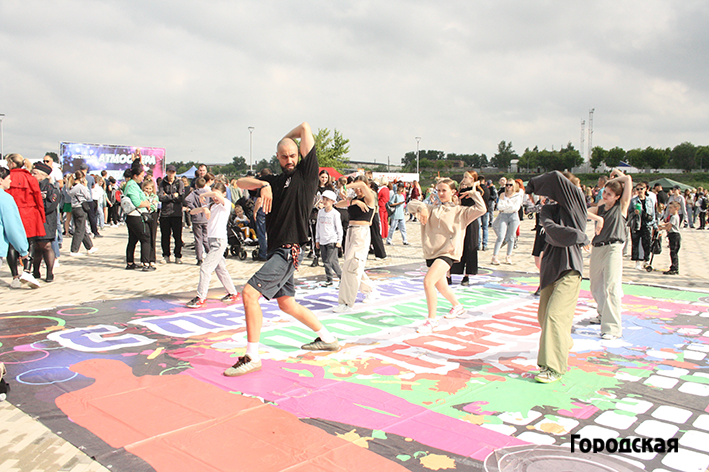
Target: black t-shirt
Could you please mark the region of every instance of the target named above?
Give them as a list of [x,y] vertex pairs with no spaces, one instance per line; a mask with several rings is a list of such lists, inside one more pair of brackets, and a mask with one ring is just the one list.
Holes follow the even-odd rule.
[[273,199],[271,212],[266,215],[266,227],[269,252],[288,244],[304,244],[309,240],[308,217],[313,205],[314,196],[319,185],[318,174],[319,169],[315,145],[307,155],[302,158],[291,175],[286,174],[271,175],[260,178],[270,183],[272,188]]

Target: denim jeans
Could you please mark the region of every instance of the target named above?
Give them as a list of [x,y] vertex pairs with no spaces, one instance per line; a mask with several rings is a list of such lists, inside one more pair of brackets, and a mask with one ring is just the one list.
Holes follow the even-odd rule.
[[477,220],[480,228],[478,241],[481,242],[481,247],[486,249],[488,245],[489,227],[489,219],[490,215],[489,213],[485,213]]
[[516,231],[520,223],[519,217],[517,212],[511,213],[499,213],[497,218],[493,224],[493,228],[498,236],[494,247],[494,254],[496,257],[500,250],[503,240],[507,242],[507,256],[511,255],[513,250]]

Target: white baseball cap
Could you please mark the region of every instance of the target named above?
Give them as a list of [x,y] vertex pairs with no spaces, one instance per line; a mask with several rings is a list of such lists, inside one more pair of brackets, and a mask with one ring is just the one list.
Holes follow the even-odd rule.
[[327,190],[323,192],[322,195],[323,198],[327,198],[333,201],[336,201],[337,199],[336,193],[330,190]]

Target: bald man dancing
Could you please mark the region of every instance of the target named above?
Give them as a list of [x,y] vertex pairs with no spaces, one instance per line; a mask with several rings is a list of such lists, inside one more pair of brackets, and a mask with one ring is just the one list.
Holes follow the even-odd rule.
[[[320,322],[312,312],[295,301],[294,273],[302,258],[301,246],[309,240],[308,219],[318,184],[318,163],[313,135],[309,123],[303,123],[282,138],[277,147],[277,157],[282,169],[282,174],[265,176],[260,179],[245,177],[236,181],[239,188],[250,190],[260,189],[262,207],[266,215],[266,226],[268,246],[268,259],[245,285],[242,294],[245,311],[248,344],[245,355],[223,373],[227,376],[238,376],[260,370],[262,365],[259,354],[259,343],[263,317],[259,300],[262,295],[267,299],[276,298],[280,309],[312,329],[319,336],[311,343],[303,345],[301,349],[312,350],[337,351],[340,347],[338,341]],[[300,139],[300,148],[293,139]],[[299,163],[299,152],[303,156]]]

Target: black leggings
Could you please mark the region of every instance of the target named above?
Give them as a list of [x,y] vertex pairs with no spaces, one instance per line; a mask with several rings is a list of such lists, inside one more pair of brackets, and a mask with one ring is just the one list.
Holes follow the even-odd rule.
[[[10,244],[8,246],[7,261],[13,278],[17,278],[19,275],[18,267],[18,263],[20,260],[20,255],[16,249]],[[28,256],[31,256],[22,261],[24,270],[29,271],[31,261],[32,261],[31,255],[32,253],[32,242],[30,242],[30,249],[28,252]]]
[[47,277],[50,278],[53,274],[53,268],[55,260],[55,254],[52,245],[52,241],[46,240],[37,240],[34,244],[32,269],[33,267],[33,275],[36,279],[40,277],[40,265],[42,260],[44,260],[47,270]]

